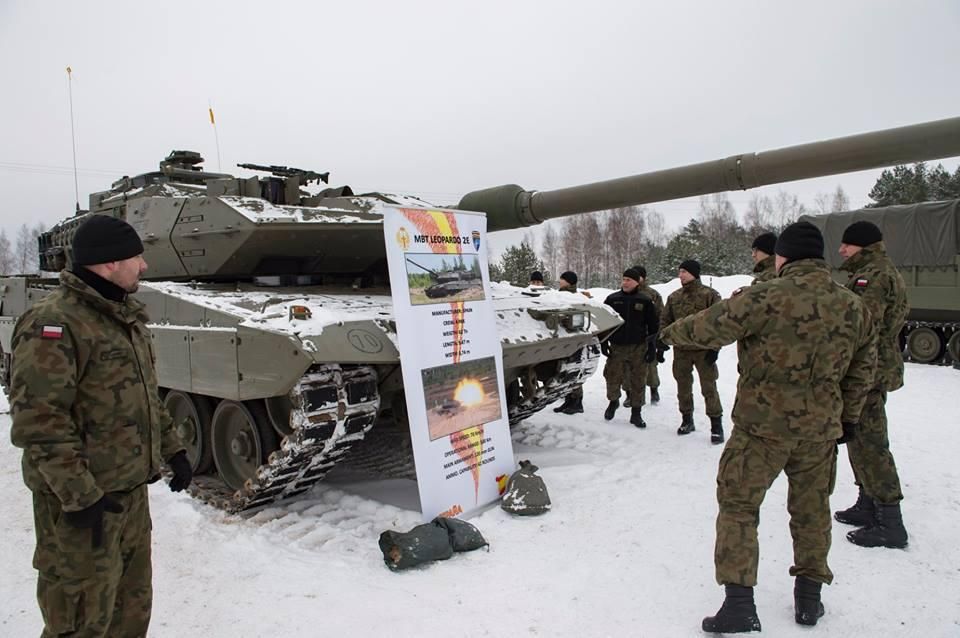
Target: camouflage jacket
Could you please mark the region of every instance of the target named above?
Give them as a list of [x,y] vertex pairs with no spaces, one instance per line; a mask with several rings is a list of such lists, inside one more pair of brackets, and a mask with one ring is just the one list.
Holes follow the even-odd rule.
[[661,333],[661,339],[672,344],[712,350],[739,340],[741,373],[732,415],[735,425],[753,435],[767,438],[825,441],[841,437],[841,422],[858,422],[868,390],[873,387],[876,350],[876,331],[864,305],[856,296],[832,280],[829,267],[823,260],[807,259],[785,264],[776,280],[745,288],[742,293],[715,305],[705,312],[675,323]]
[[172,420],[159,399],[152,344],[142,304],[128,297],[123,304],[107,300],[74,274],[65,271],[60,274],[60,287],[27,311],[18,321],[13,336],[10,402],[12,418],[11,437],[13,444],[24,449],[22,467],[25,483],[32,491],[50,491],[60,499],[64,511],[76,511],[92,505],[106,492],[131,490],[158,475],[162,461],[184,448],[172,427]]
[[756,264],[755,265],[753,271],[755,277],[753,283],[755,284],[776,279],[777,275],[775,264],[775,257],[771,255],[765,258]]
[[658,291],[645,283],[642,283],[639,288],[640,292],[650,297],[653,302],[658,320],[663,316],[664,305],[662,297]]
[[[703,284],[697,277],[669,295],[660,321],[661,329],[676,321],[698,313],[719,302],[721,298],[716,290]],[[685,351],[705,349],[695,346],[682,346],[678,345],[675,350]]]
[[841,269],[850,272],[850,277],[847,287],[859,295],[868,309],[878,329],[877,386],[886,391],[894,391],[903,386],[904,367],[898,335],[902,329],[909,309],[904,280],[887,255],[884,242],[877,242],[864,248],[841,265]]

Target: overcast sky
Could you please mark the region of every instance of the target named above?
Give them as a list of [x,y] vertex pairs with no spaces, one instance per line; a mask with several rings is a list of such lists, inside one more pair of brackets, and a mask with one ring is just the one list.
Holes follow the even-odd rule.
[[[207,115],[208,102],[216,113],[223,171],[235,170],[236,162],[283,164],[332,173],[331,184],[415,194],[440,205],[454,203],[468,190],[512,182],[530,189],[549,189],[849,134],[960,115],[960,1],[853,1],[841,2],[516,2],[237,2],[60,2],[0,0],[0,188],[3,194],[0,222],[11,238],[21,222],[55,224],[75,207],[66,66],[72,66],[80,203],[121,175],[154,170],[171,148],[200,150],[211,170],[219,168],[214,133]],[[879,170],[784,185],[811,206],[815,195],[843,184],[854,206],[862,206]],[[696,199],[656,206],[675,228],[697,213]],[[741,213],[750,197],[750,191],[730,194]]]

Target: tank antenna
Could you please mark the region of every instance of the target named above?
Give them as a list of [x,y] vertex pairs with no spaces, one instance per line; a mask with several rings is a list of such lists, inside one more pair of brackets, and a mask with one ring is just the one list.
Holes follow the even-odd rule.
[[210,121],[214,131],[216,148],[217,153],[218,163],[217,170],[221,172],[221,159],[218,135],[215,120],[214,114],[211,103],[208,100],[208,109]]
[[72,68],[67,65],[66,70],[68,77],[68,90],[70,111],[71,133],[71,137],[73,157],[73,166],[75,186],[75,200],[76,212],[80,211],[79,199],[78,176],[76,156],[76,147],[75,138],[74,119],[72,97]]

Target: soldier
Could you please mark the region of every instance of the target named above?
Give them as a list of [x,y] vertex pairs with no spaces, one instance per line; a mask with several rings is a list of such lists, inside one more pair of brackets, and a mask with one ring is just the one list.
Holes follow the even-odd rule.
[[754,276],[754,283],[760,283],[774,279],[777,277],[774,261],[774,250],[777,237],[774,233],[768,232],[758,235],[754,240],[751,247],[751,255],[755,265],[753,270]]
[[777,279],[761,286],[753,286],[695,316],[676,322],[660,332],[663,340],[676,346],[714,349],[738,340],[744,373],[740,376],[733,415],[734,429],[720,459],[717,480],[718,515],[715,554],[716,580],[725,587],[726,598],[717,615],[703,619],[702,629],[707,632],[744,632],[761,630],[752,592],[757,581],[759,509],[766,492],[780,473],[785,472],[788,479],[788,507],[795,559],[789,573],[796,578],[794,592],[795,622],[814,626],[824,611],[820,598],[821,584],[833,582],[827,559],[831,538],[829,498],[835,482],[837,442],[843,431],[842,423],[856,422],[873,381],[877,337],[861,300],[832,281],[828,265],[823,260],[823,238],[818,228],[805,221],[787,226],[775,244]]
[[630,423],[639,428],[647,427],[641,415],[644,402],[644,389],[646,382],[646,364],[655,358],[656,348],[652,341],[658,330],[657,314],[653,300],[640,291],[641,273],[634,268],[629,268],[623,273],[621,290],[613,293],[606,298],[604,303],[612,307],[625,321],[601,346],[607,358],[603,373],[606,382],[608,405],[604,413],[605,420],[612,420],[619,406],[620,388],[628,374],[631,387],[632,401]]
[[[716,386],[718,375],[717,360],[719,350],[685,346],[674,349],[673,364],[673,374],[677,382],[679,407],[683,419],[676,434],[685,435],[695,431],[693,416],[693,369],[696,368],[706,406],[706,412],[711,422],[711,440],[715,445],[724,441],[722,422],[722,408]],[[678,271],[682,287],[669,295],[660,325],[665,327],[680,319],[696,314],[722,300],[719,293],[712,288],[704,285],[700,282],[701,266],[696,260],[687,260],[680,264]]]
[[[566,396],[563,403],[558,407],[553,409],[555,413],[572,414],[584,413],[582,403],[583,393],[582,386],[578,386]],[[566,271],[560,275],[558,286],[559,291],[574,293],[578,292],[577,287],[578,277],[576,273],[572,271]]]
[[539,271],[535,271],[531,273],[529,280],[529,286],[534,287],[544,287],[544,278],[543,274]]
[[836,521],[863,527],[847,533],[847,538],[855,544],[867,547],[903,548],[907,546],[908,536],[903,524],[900,505],[903,495],[894,459],[889,447],[885,408],[886,394],[902,387],[904,368],[898,338],[908,312],[905,284],[900,274],[887,255],[881,230],[869,221],[858,221],[848,227],[842,236],[839,252],[846,259],[840,267],[851,274],[847,287],[860,296],[870,313],[878,334],[877,385],[869,392],[859,425],[847,433],[847,452],[859,490],[859,497],[852,507],[835,513]]
[[122,219],[95,214],[77,229],[73,242],[73,267],[60,275],[60,287],[23,314],[14,329],[11,387],[12,443],[24,449],[22,467],[25,484],[32,491],[37,544],[33,563],[38,572],[38,599],[45,625],[43,635],[146,636],[151,612],[151,525],[146,485],[159,477],[161,461],[165,458],[174,473],[169,489],[180,492],[192,481],[191,465],[159,397],[150,335],[142,305],[130,297],[147,265],[141,255],[144,247],[134,229]]
[[[650,389],[650,403],[656,405],[660,399],[658,390],[660,383],[658,372],[658,362],[664,362],[664,344],[661,343],[656,351],[656,355],[653,361],[643,364],[646,368],[646,384]],[[647,282],[647,272],[644,266],[638,265],[632,267],[641,277],[639,291],[653,300],[658,323],[661,317],[664,307],[662,297],[659,292],[652,288]],[[628,366],[623,389],[626,393],[626,399],[623,407],[631,407],[632,403],[629,366]]]

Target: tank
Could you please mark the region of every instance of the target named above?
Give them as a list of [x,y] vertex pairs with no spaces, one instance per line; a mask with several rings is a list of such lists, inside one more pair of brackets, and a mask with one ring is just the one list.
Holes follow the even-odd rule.
[[[380,441],[394,441],[407,427],[396,332],[389,292],[382,219],[393,208],[438,208],[416,197],[378,192],[355,194],[348,186],[326,187],[330,174],[282,166],[242,165],[267,174],[247,178],[205,171],[198,153],[174,150],[155,171],[117,180],[110,189],[90,195],[88,206],[40,236],[41,270],[53,273],[69,265],[72,235],[88,214],[105,214],[125,218],[141,236],[150,269],[136,296],[147,305],[161,390],[197,474],[190,493],[228,511],[246,510],[301,493],[319,481],[334,465]],[[726,159],[552,191],[527,191],[513,184],[469,193],[454,208],[486,213],[490,230],[517,228],[557,217],[889,165],[960,155],[960,117],[765,152],[736,155]],[[600,343],[620,325],[620,318],[601,303],[558,292],[539,293],[502,284],[491,285],[502,347],[509,420],[515,424],[579,387],[597,369]],[[9,383],[11,333],[17,316],[57,286],[54,278],[10,277],[0,280],[0,380]],[[446,295],[472,279],[452,266],[449,273],[433,272],[435,292]],[[457,411],[452,403],[437,409]]]
[[850,274],[839,270],[843,260],[837,251],[844,230],[853,222],[863,220],[873,222],[882,230],[888,254],[901,273],[906,284],[910,310],[900,340],[906,360],[928,364],[960,364],[960,200],[945,201],[862,209],[801,218],[815,224],[823,231],[828,248],[827,260],[833,265],[836,279],[845,285]]
[[[426,272],[434,283],[424,288],[422,292],[428,298],[443,298],[452,297],[452,301],[456,301],[456,296],[461,295],[472,289],[482,287],[483,283],[479,271],[468,270],[461,265],[461,269],[455,270],[436,271],[420,265],[408,258],[406,261],[422,271]],[[419,291],[414,288],[411,293],[415,294]]]

